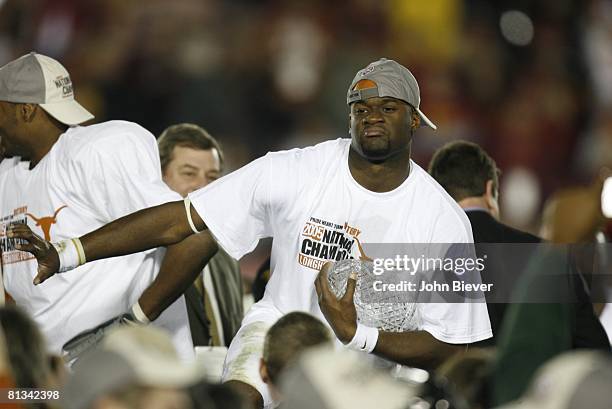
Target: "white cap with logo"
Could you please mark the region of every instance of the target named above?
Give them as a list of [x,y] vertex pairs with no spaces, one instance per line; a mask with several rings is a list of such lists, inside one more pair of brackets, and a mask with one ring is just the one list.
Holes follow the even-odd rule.
[[37,104],[53,117],[66,125],[76,125],[94,118],[92,114],[79,104],[74,98],[73,86],[68,72],[58,61],[46,56],[32,52],[0,67],[0,101],[15,103],[28,103]]
[[421,119],[421,126],[427,126],[433,129],[437,129],[436,125],[420,110],[420,90],[416,79],[413,75],[407,68],[393,60],[382,58],[379,60],[371,63],[363,69],[358,71],[350,85],[347,94],[347,104],[349,105],[354,102],[361,101],[373,97],[390,97],[399,99],[411,105],[417,112]]

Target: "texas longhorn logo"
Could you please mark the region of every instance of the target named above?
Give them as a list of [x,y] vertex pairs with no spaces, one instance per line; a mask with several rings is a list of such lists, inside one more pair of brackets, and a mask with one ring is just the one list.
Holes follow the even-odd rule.
[[68,206],[64,205],[55,210],[54,216],[46,216],[38,218],[30,213],[26,213],[26,215],[36,222],[36,226],[40,226],[44,234],[45,241],[51,241],[50,234],[50,230],[52,225],[56,223],[58,214],[64,208]]

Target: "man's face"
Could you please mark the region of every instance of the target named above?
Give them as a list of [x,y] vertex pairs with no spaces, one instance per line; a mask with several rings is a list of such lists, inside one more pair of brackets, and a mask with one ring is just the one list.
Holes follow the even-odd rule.
[[4,157],[24,156],[26,151],[22,146],[18,133],[16,105],[8,102],[0,101],[0,159]]
[[207,185],[220,177],[221,169],[219,154],[216,149],[203,150],[182,146],[175,146],[171,156],[172,160],[167,165],[163,173],[163,180],[170,188],[185,197],[189,193]]
[[398,99],[387,97],[374,97],[366,100],[353,103],[350,108],[350,130],[352,138],[352,147],[362,156],[370,160],[384,160],[410,148],[412,128],[418,127],[418,118],[415,118],[409,105]]

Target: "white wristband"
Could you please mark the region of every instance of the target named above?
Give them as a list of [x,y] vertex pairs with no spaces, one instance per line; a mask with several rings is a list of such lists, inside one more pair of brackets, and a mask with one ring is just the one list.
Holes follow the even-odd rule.
[[379,332],[377,328],[368,327],[361,324],[357,324],[356,332],[353,338],[346,346],[351,349],[364,352],[371,353],[374,349],[376,345],[378,338]]
[[137,302],[132,306],[131,311],[135,319],[139,322],[143,324],[149,324],[150,322],[149,318],[146,315],[143,311],[138,302]]
[[72,238],[74,239],[64,240],[58,243],[51,243],[58,253],[60,264],[58,273],[69,271],[85,263],[86,261],[85,255],[82,244],[78,238]]
[[201,233],[197,229],[192,219],[190,208],[191,203],[189,198],[187,196],[184,200],[184,204],[188,222],[193,232],[196,234]]

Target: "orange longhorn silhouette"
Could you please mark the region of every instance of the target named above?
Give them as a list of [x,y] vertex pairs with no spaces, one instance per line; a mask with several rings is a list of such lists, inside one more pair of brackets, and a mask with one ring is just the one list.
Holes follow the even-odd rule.
[[354,238],[357,244],[359,252],[360,252],[360,258],[358,258],[362,261],[373,261],[371,258],[366,255],[360,242],[358,238],[355,236]]
[[56,218],[59,213],[63,208],[67,207],[67,205],[63,205],[56,210],[53,216],[47,216],[38,218],[33,215],[27,212],[26,215],[33,219],[36,223],[36,226],[40,226],[43,231],[45,240],[48,241],[51,241],[50,234],[51,225],[56,223]]

